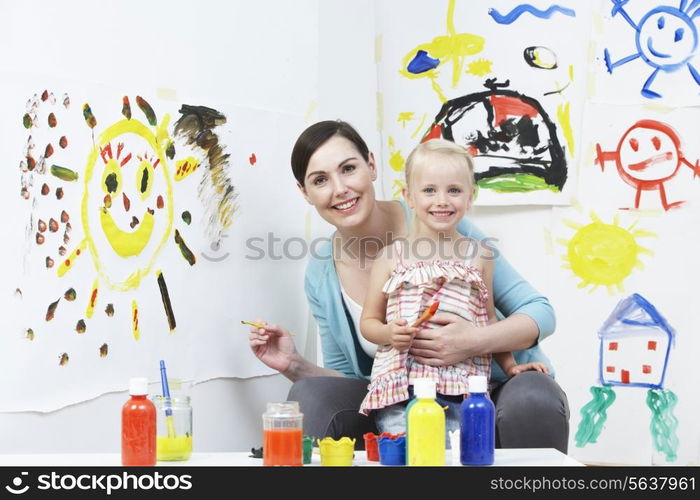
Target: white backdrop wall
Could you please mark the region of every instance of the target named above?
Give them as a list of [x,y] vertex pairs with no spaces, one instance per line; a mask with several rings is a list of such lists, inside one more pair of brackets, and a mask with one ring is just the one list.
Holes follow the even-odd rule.
[[[444,32],[447,0],[406,10],[404,1],[321,1],[209,2],[203,8],[180,2],[70,2],[68,7],[50,2],[0,2],[0,68],[3,84],[14,92],[35,77],[39,88],[46,77],[104,87],[134,87],[182,102],[217,102],[225,96],[227,105],[297,117],[298,131],[315,120],[341,118],[355,125],[384,164],[377,189],[387,200],[400,173],[386,164],[397,145],[388,138],[396,136],[397,111],[417,110],[434,96],[427,81],[417,81],[395,93],[402,61],[394,58]],[[678,393],[681,445],[678,463],[699,463],[700,433],[694,417],[700,410],[691,368],[699,350],[695,326],[700,320],[688,301],[699,273],[692,265],[698,242],[690,228],[697,227],[697,209],[690,203],[674,214],[658,211],[658,200],[644,197],[646,211],[619,215],[621,226],[637,225],[657,235],[637,238],[656,254],[639,256],[646,269],[637,268],[624,282],[623,290],[576,288],[580,279],[560,266],[574,230],[564,218],[580,225],[589,222],[593,210],[606,222],[613,222],[615,205],[630,205],[634,192],[619,182],[612,165],[603,174],[594,162],[596,141],[611,151],[625,128],[625,117],[667,117],[682,125],[694,111],[667,114],[670,109],[642,102],[637,97],[646,68],[622,67],[621,80],[609,85],[601,65],[601,48],[630,38],[618,18],[611,19],[609,2],[561,2],[590,22],[591,40],[580,40],[586,59],[575,71],[577,95],[605,102],[609,93],[634,84],[629,94],[633,112],[617,106],[603,127],[585,125],[601,116],[600,104],[572,103],[572,122],[577,154],[569,153],[571,184],[558,204],[572,207],[552,210],[548,205],[476,206],[471,215],[485,232],[499,239],[501,249],[516,268],[553,302],[558,318],[558,332],[542,345],[557,369],[557,379],[569,396],[572,414],[570,451],[581,459],[594,462],[650,463],[661,459],[650,450],[649,410],[633,391],[618,390],[619,400],[610,412],[608,425],[598,445],[578,448],[573,445],[582,406],[589,400],[588,387],[597,384],[597,330],[619,300],[636,291],[648,297],[679,331],[669,373],[669,386]],[[253,378],[209,377],[191,387],[195,417],[195,450],[200,451],[244,450],[260,443],[260,416],[267,401],[283,400],[291,383],[256,366],[243,340],[230,345],[232,362],[241,360],[261,372]],[[119,446],[119,409],[127,395],[118,390],[50,412],[0,413],[0,451],[19,453],[44,452],[116,452]],[[291,310],[249,311],[252,316],[266,316],[273,321],[288,320],[299,349],[312,359],[318,355],[314,324],[309,319],[301,279],[295,293],[284,294]],[[456,30],[490,35],[486,51],[478,56],[498,60],[508,47],[484,21],[474,26],[470,9],[488,9],[486,3],[457,0]],[[309,239],[328,236],[331,228],[301,201],[298,205],[300,220],[288,233]],[[291,129],[287,144],[277,156],[284,165],[275,166],[281,188],[292,199],[299,201],[286,161],[294,139]],[[0,119],[0,149],[14,161],[22,145],[6,144],[7,130],[18,125],[17,115]],[[481,88],[481,81],[469,74],[452,97]],[[0,184],[1,200],[17,198],[18,183]],[[502,0],[491,2],[502,13],[511,11],[519,2]],[[654,2],[630,1],[636,19]],[[690,131],[684,131],[691,161],[699,156]],[[542,21],[524,18],[539,28],[548,41],[557,40]],[[678,192],[697,200],[691,177]],[[237,335],[244,337],[235,317],[227,317]],[[425,109],[430,120],[439,107],[433,103]],[[14,286],[9,285],[2,300],[10,301]],[[658,80],[662,92],[674,80]],[[150,373],[154,393],[157,389],[157,374]],[[602,182],[607,196],[595,196]],[[410,140],[398,145],[408,153]],[[298,270],[304,266],[290,261],[290,268]],[[578,58],[580,52],[573,46],[568,50]],[[546,2],[532,2],[544,10]]]

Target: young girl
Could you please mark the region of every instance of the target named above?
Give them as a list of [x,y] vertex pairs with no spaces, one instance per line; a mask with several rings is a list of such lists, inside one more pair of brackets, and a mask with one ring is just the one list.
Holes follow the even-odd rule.
[[[459,234],[456,227],[471,206],[474,192],[474,179],[472,159],[464,149],[449,141],[437,139],[420,144],[408,157],[406,163],[406,185],[403,194],[415,215],[414,227],[408,237],[385,247],[373,264],[360,324],[361,332],[365,339],[379,345],[374,360],[368,393],[359,411],[367,415],[372,409],[377,411],[375,419],[379,432],[405,432],[405,406],[411,396],[413,380],[426,377],[436,381],[438,403],[448,406],[446,416],[446,430],[459,429],[459,405],[468,392],[467,377],[471,375],[490,375],[491,357],[486,354],[447,366],[430,366],[418,363],[409,352],[412,340],[421,328],[433,328],[438,325],[428,321],[415,328],[411,326],[435,301],[439,301],[438,314],[452,314],[460,316],[480,327],[496,321],[492,291],[493,253],[476,242]],[[526,370],[548,371],[543,363],[516,364],[511,352],[492,355],[510,378]]]

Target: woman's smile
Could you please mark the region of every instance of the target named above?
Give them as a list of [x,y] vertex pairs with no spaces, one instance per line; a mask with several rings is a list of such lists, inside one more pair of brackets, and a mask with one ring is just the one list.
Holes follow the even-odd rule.
[[336,204],[331,207],[338,212],[345,214],[352,213],[357,206],[359,201],[360,197],[355,197],[348,200]]

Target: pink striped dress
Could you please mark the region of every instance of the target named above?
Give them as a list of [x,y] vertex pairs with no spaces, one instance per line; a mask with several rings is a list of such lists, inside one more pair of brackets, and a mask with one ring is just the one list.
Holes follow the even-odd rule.
[[[398,257],[396,267],[383,287],[383,291],[387,296],[387,323],[403,318],[411,324],[436,300],[440,301],[438,312],[447,312],[456,314],[477,326],[485,326],[488,322],[487,304],[488,292],[480,270],[467,261],[436,260],[430,261],[420,261],[406,265],[401,256],[400,242],[394,242]],[[378,409],[404,401],[409,398],[408,388],[416,378],[429,378],[435,380],[437,392],[444,395],[468,395],[467,377],[471,375],[490,375],[491,355],[472,357],[454,365],[439,367],[424,365],[418,362],[406,351],[400,352],[390,345],[380,345],[375,355],[368,392],[360,408],[360,413],[367,415],[371,410]],[[421,328],[434,328],[442,325],[430,322],[422,323]]]

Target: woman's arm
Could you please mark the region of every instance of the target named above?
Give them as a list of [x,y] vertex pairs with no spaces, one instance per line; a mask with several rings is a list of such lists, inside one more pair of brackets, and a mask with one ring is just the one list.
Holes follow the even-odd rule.
[[554,311],[546,297],[541,294],[517,272],[495,245],[496,239],[486,238],[482,231],[466,217],[459,224],[457,229],[462,234],[481,241],[481,249],[494,254],[495,258],[494,262],[493,291],[495,307],[500,314],[508,320],[514,315],[525,315],[534,322],[535,329],[533,338],[530,324],[522,318],[516,318],[512,325],[505,325],[508,330],[512,326],[519,330],[523,328],[529,329],[523,338],[514,338],[515,344],[510,350],[525,349],[542,340],[554,332],[556,324]]
[[[323,376],[355,376],[352,365],[330,333],[330,328],[326,317],[327,313],[318,295],[318,291],[310,276],[320,272],[318,267],[323,263],[312,260],[307,267],[305,275],[305,293],[312,313],[316,321],[321,342],[325,368],[307,360],[299,354],[287,330],[276,325],[266,325],[264,329],[251,328],[249,339],[250,346],[253,352],[264,364],[278,371],[293,382],[306,377]],[[256,322],[265,323],[261,320]]]
[[253,352],[264,364],[278,371],[293,382],[308,376],[343,376],[338,372],[320,367],[308,361],[299,354],[292,340],[290,333],[284,328],[278,325],[268,324],[263,319],[256,319],[255,323],[262,324],[262,328],[251,327],[249,337],[249,344]]

